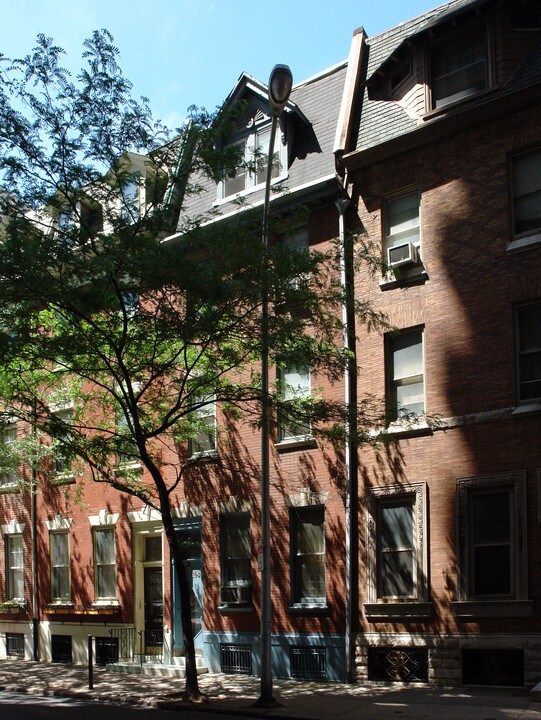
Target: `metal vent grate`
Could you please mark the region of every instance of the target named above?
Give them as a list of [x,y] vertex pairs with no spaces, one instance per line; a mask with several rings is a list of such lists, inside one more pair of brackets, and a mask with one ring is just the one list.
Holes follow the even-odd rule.
[[20,657],[24,658],[24,633],[6,633],[6,655],[9,657]]
[[368,655],[368,671],[370,680],[381,680],[397,682],[428,682],[428,649],[401,647],[394,648],[369,648]]
[[51,635],[51,654],[53,663],[57,663],[72,664],[72,637],[65,635]]
[[250,645],[230,644],[220,644],[221,658],[221,671],[227,674],[248,675],[252,675],[252,657]]
[[321,646],[292,646],[290,649],[290,667],[291,677],[296,679],[317,680],[326,679],[326,648]]
[[463,649],[462,657],[463,683],[473,685],[508,686],[519,687],[524,686],[524,652],[520,649]]

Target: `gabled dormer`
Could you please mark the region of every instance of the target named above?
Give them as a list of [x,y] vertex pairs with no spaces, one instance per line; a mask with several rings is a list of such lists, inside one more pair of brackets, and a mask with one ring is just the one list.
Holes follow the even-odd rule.
[[[230,113],[231,120],[226,123],[226,133],[221,139],[222,148],[230,148],[232,152],[223,154],[229,160],[224,163],[223,173],[217,184],[217,201],[225,201],[248,194],[263,187],[266,179],[268,153],[271,128],[271,115],[269,111],[267,89],[266,85],[244,72],[224,104],[221,114]],[[273,183],[282,182],[288,178],[289,156],[288,150],[291,146],[296,123],[305,121],[303,115],[293,102],[289,101],[286,106],[275,141],[272,173]]]

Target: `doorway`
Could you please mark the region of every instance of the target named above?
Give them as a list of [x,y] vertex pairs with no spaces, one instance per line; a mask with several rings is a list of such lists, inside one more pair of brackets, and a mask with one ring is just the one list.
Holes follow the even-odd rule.
[[[201,530],[201,518],[181,521],[176,527],[177,537],[179,541],[181,555],[187,574],[190,591],[190,606],[195,649],[203,649],[203,580]],[[178,653],[182,654],[184,646],[180,617],[180,610],[181,606],[175,567],[173,562],[172,574],[174,619],[173,626],[173,642],[174,648]]]

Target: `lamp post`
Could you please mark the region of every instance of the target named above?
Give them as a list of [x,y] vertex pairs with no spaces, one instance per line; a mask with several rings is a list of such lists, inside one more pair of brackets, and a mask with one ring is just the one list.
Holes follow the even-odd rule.
[[[261,557],[261,614],[260,637],[261,666],[260,679],[260,696],[256,704],[261,707],[272,707],[277,704],[273,696],[271,637],[270,527],[269,398],[268,289],[266,271],[263,276],[261,321],[262,339],[261,378]],[[293,79],[289,67],[285,65],[276,65],[271,72],[268,87],[269,105],[272,117],[271,131],[269,141],[262,228],[262,240],[265,264],[267,260],[270,190],[272,175],[272,162],[277,124],[290,95]]]

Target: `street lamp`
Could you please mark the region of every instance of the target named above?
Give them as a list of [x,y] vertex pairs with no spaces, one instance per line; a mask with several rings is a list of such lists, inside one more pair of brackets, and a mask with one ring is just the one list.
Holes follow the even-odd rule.
[[[272,707],[277,705],[273,693],[271,635],[271,588],[270,565],[270,498],[269,425],[269,367],[268,324],[268,288],[266,271],[263,275],[261,325],[262,337],[261,378],[261,557],[260,563],[261,573],[261,615],[260,638],[261,665],[260,680],[260,696],[256,704],[261,707]],[[269,208],[272,173],[272,162],[277,124],[289,98],[293,80],[290,68],[285,65],[276,65],[271,72],[268,85],[269,106],[272,114],[271,132],[269,141],[262,228],[262,243],[264,251],[265,269],[267,261]]]

